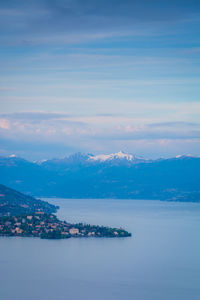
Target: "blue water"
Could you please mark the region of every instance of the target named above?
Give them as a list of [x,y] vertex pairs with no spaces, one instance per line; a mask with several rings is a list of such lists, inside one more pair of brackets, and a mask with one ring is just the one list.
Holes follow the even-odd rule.
[[156,201],[126,200],[86,200],[50,199],[51,202],[60,205],[60,209],[58,213],[59,218],[72,222],[83,222],[113,226],[123,227],[134,234],[131,238],[117,239],[101,238],[73,238],[65,240],[42,240],[35,238],[0,238],[0,300],[131,300],[200,300],[200,204],[188,203],[173,203]]

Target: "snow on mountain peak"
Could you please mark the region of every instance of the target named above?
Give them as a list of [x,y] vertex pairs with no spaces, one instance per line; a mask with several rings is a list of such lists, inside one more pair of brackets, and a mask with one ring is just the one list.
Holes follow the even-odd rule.
[[89,160],[98,161],[103,161],[101,162],[117,159],[125,159],[129,161],[132,161],[134,158],[134,156],[130,154],[125,153],[121,151],[119,151],[119,152],[106,155],[102,154],[102,155],[91,156],[90,155]]
[[187,155],[178,155],[174,158],[181,158],[190,157],[194,157],[190,154],[185,154]]

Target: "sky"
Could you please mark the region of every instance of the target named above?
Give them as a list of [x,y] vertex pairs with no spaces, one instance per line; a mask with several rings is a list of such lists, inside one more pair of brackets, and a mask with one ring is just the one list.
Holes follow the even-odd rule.
[[200,0],[194,0],[53,0],[0,0],[0,156],[7,156],[13,154],[32,160],[65,156],[77,152],[99,154],[123,151],[150,158],[171,157],[180,154],[200,155],[200,41]]

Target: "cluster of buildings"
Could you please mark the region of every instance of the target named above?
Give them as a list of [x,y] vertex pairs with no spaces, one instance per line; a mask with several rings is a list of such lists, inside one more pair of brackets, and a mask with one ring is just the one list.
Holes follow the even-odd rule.
[[80,235],[84,233],[84,231],[81,233],[78,228],[76,228],[69,224],[64,221],[60,221],[53,215],[46,214],[39,211],[33,214],[18,216],[9,216],[0,218],[0,235],[7,235],[30,236],[39,236],[44,233],[49,234],[47,233],[57,231],[64,235]]
[[33,214],[29,214],[18,216],[6,216],[0,218],[0,235],[7,236],[29,236],[45,238],[68,238],[72,236],[87,237],[95,236],[98,237],[107,237],[128,236],[126,231],[122,229],[116,229],[105,227],[99,226],[85,225],[81,223],[79,224],[71,224],[64,221],[58,220],[56,216],[51,214],[46,214],[43,212],[39,211]]

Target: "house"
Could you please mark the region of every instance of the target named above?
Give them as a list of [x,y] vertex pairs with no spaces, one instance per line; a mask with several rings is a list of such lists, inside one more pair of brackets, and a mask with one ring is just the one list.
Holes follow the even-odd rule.
[[17,228],[16,226],[15,231],[17,234],[20,234],[24,231],[18,227]]
[[80,229],[76,228],[72,227],[74,228],[70,228],[69,233],[72,235],[79,234],[79,230]]
[[57,224],[53,225],[51,225],[51,228],[56,229],[57,228]]

